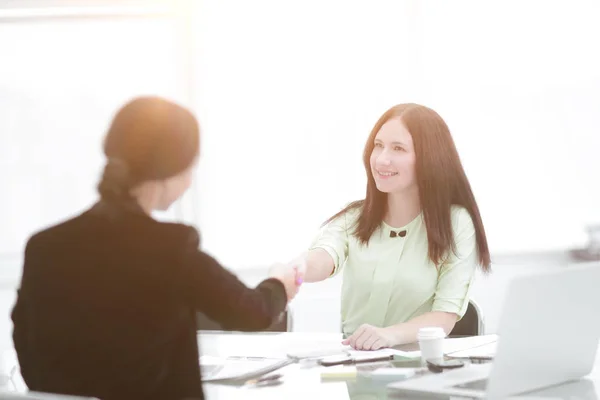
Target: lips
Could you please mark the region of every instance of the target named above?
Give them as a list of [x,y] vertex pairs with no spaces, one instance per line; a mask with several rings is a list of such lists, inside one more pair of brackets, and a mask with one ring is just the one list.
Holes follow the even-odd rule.
[[376,173],[378,177],[386,179],[386,178],[390,178],[397,175],[399,173],[391,171],[386,171],[376,170]]

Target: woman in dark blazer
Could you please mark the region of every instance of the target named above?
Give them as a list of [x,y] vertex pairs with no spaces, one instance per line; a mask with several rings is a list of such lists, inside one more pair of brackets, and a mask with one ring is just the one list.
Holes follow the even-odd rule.
[[267,328],[285,309],[288,301],[296,295],[301,280],[295,271],[279,265],[271,268],[270,277],[253,289],[247,287],[209,255],[199,250],[200,236],[194,228],[182,224],[158,222],[150,216],[153,210],[165,210],[184,193],[191,183],[192,170],[199,153],[199,130],[196,118],[187,110],[161,98],[145,97],[136,99],[125,105],[116,115],[107,134],[104,145],[107,162],[99,188],[100,200],[90,209],[75,217],[37,233],[30,238],[26,246],[22,280],[12,318],[14,325],[13,338],[23,377],[30,390],[58,393],[93,396],[103,399],[166,399],[203,398],[199,366],[195,314],[199,310],[226,328],[238,330],[259,330]]

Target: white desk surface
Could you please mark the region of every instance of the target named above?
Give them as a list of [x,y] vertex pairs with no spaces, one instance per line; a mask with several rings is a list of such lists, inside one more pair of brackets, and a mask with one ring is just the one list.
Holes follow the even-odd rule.
[[[315,399],[341,399],[364,400],[395,399],[407,398],[387,390],[384,384],[361,384],[356,381],[321,382],[318,368],[308,368],[293,364],[279,371],[284,374],[284,383],[278,386],[258,388],[239,388],[214,384],[205,384],[204,388],[207,399],[297,399],[304,398]],[[199,338],[202,354],[217,356],[284,356],[289,348],[310,347],[316,343],[324,347],[339,344],[342,335],[326,333],[245,334],[223,333],[203,333]],[[579,382],[571,383],[555,388],[544,390],[539,396],[519,397],[523,398],[566,398],[570,400],[581,399],[600,400],[600,351],[597,356],[595,367],[590,375]]]
[[[321,382],[319,368],[293,364],[277,371],[284,374],[283,384],[275,386],[257,388],[249,387],[244,388],[212,383],[204,383],[204,389],[207,400],[218,399],[234,400],[239,399],[305,399],[318,400],[323,399],[334,400],[338,399],[369,400],[406,398],[387,391],[384,383],[380,385],[349,380],[347,381]],[[205,332],[199,335],[200,350],[202,355],[218,356],[285,357],[290,349],[308,349],[316,346],[324,348],[341,345],[341,335],[326,333],[243,333]],[[600,351],[594,369],[584,380],[545,391],[541,397],[520,397],[523,398],[567,398],[571,400],[578,399],[600,399]],[[19,392],[26,392],[26,387],[17,372],[14,381]],[[9,348],[4,353],[3,366],[10,364],[13,352]],[[10,384],[6,389],[12,389]]]

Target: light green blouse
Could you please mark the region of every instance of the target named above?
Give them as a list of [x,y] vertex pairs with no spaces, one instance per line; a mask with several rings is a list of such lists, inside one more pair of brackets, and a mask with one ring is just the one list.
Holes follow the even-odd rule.
[[[359,213],[358,209],[349,211],[324,226],[309,249],[322,248],[330,254],[334,261],[334,275],[343,270],[341,313],[344,334],[350,335],[362,324],[384,327],[404,322],[430,311],[444,311],[463,316],[468,305],[469,291],[474,278],[478,260],[474,225],[467,210],[453,205],[451,215],[456,245],[456,255],[451,253],[439,269],[429,260],[427,233],[422,213],[404,227],[392,227],[384,223],[372,236],[367,246],[361,244],[352,233]],[[406,236],[389,237],[392,230],[398,232],[405,230]]]

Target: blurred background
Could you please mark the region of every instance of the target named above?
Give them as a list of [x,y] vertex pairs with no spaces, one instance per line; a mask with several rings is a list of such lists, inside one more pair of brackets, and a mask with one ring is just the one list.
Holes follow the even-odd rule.
[[[437,110],[448,123],[481,210],[493,258],[493,275],[479,278],[472,292],[486,316],[486,333],[494,332],[506,282],[513,276],[541,269],[561,268],[596,257],[595,227],[600,225],[600,42],[600,3],[596,1],[521,1],[318,0],[291,1],[261,0],[139,0],[0,0],[0,295],[0,346],[10,346],[12,326],[9,317],[20,278],[24,245],[32,233],[83,211],[98,199],[95,189],[103,165],[102,138],[115,111],[132,96],[158,94],[190,107],[198,116],[202,129],[201,158],[192,189],[174,208],[155,217],[195,225],[202,234],[202,246],[251,286],[263,278],[270,263],[288,260],[306,248],[322,222],[349,202],[364,197],[366,181],[361,152],[373,124],[385,110],[396,103],[417,102]],[[292,305],[295,331],[339,331],[339,277],[326,282],[305,286]]]

